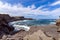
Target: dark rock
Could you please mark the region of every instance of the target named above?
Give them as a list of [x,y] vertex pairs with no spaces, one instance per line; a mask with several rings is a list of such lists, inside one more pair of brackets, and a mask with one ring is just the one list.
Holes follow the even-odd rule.
[[8,23],[13,21],[22,20],[32,20],[32,18],[24,18],[24,16],[20,16],[12,17],[7,14],[0,14],[0,33],[2,31],[7,34],[8,34],[14,30],[14,28],[9,26]]
[[9,27],[8,23],[10,22],[11,18],[8,14],[0,14],[0,31],[2,31],[6,33],[8,33],[14,29],[11,27]]
[[31,18],[25,18],[25,20],[34,20]]
[[24,17],[22,16],[18,16],[14,17],[11,17],[11,20],[14,21],[20,20],[24,20]]

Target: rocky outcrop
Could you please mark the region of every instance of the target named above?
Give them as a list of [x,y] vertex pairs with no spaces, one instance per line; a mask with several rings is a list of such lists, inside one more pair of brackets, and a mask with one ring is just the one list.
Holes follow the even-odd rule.
[[38,31],[33,33],[32,35],[28,35],[23,38],[25,40],[53,40],[53,38],[51,37],[46,36],[42,30],[38,30]]
[[[59,40],[60,40],[60,36],[56,34],[59,34],[59,33],[56,33],[56,25],[53,26],[53,25],[51,25],[49,26],[49,25],[48,26],[37,26],[37,27],[34,27],[33,26],[31,27],[30,31],[27,32],[26,31],[23,31],[22,30],[13,35],[5,35],[2,37],[2,40],[4,39],[5,40],[6,39],[6,40],[23,40],[26,39],[26,36],[27,38],[31,38],[31,39],[34,39],[35,38],[35,39],[44,39],[45,40],[45,38],[49,40],[49,39],[58,40],[57,38],[58,38],[58,36],[59,36]],[[33,37],[27,37],[29,35]],[[43,36],[44,34],[45,36]],[[46,33],[43,32],[46,32]],[[40,31],[40,30],[42,30]],[[35,34],[37,34],[35,35]],[[36,36],[37,35],[37,37]],[[6,37],[8,37],[6,38]],[[44,37],[46,37],[44,38]],[[47,33],[47,34],[46,33]],[[55,36],[54,35],[55,35]],[[36,38],[35,37],[36,37]],[[28,40],[28,39],[27,40]]]
[[60,32],[60,20],[59,18],[56,22],[57,28],[57,32]]
[[56,20],[56,25],[59,26],[60,26],[60,19]]
[[14,16],[16,17],[11,17],[11,21],[23,20],[26,19],[22,16]]
[[8,34],[14,30],[14,28],[9,26],[8,23],[14,21],[20,20],[24,20],[28,19],[31,20],[31,18],[24,18],[24,16],[20,16],[12,17],[7,14],[0,14],[0,35],[4,33],[7,34]]
[[10,22],[11,18],[8,14],[0,14],[0,31],[2,31],[8,34],[9,32],[13,30],[13,27],[9,27],[8,23]]

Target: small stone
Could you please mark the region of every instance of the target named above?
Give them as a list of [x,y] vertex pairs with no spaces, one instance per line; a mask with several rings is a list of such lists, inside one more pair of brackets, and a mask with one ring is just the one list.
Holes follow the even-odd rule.
[[6,40],[7,38],[7,36],[5,35],[3,35],[2,40]]

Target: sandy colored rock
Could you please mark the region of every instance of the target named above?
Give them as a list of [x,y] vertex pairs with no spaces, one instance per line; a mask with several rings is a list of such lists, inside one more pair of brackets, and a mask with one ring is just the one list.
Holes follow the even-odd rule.
[[57,32],[60,32],[60,20],[59,18],[56,22],[57,28]]
[[60,40],[60,34],[59,32],[58,39],[59,40]]
[[[36,39],[39,39],[42,40],[42,36],[39,36],[41,34],[42,35],[42,33],[38,32],[39,30],[42,30],[43,31],[43,33],[45,36],[43,38],[46,39],[44,38],[46,36],[46,38],[49,38],[50,39],[50,38],[52,39],[52,38],[57,38],[59,36],[56,34],[60,32],[57,32],[57,28],[56,28],[56,25],[38,26],[37,27],[31,27],[30,31],[26,32],[26,31],[20,31],[12,35],[9,35],[6,40],[9,39],[10,40],[11,39],[17,40],[18,39],[18,40],[23,40],[27,35],[35,35],[35,34],[40,37],[38,37]],[[44,32],[50,32],[48,33],[49,34],[49,36],[51,36],[51,37],[49,37],[47,35],[44,34]],[[32,37],[33,38],[36,36]],[[53,37],[53,35],[55,36]],[[56,32],[57,32],[57,33]],[[30,37],[31,38],[31,37]],[[56,40],[57,40],[57,39]]]
[[28,35],[24,37],[24,40],[53,40],[53,38],[51,37],[47,37],[44,33],[43,31],[39,30],[38,31],[33,33],[32,35]]
[[60,38],[58,39],[59,40],[60,40]]
[[57,19],[56,21],[56,25],[59,26],[60,26],[60,19]]
[[3,35],[2,40],[6,40],[7,39],[7,35]]
[[57,39],[60,40],[60,37]]
[[20,40],[17,38],[8,38],[5,40]]
[[59,29],[58,27],[57,32],[60,32],[60,28]]

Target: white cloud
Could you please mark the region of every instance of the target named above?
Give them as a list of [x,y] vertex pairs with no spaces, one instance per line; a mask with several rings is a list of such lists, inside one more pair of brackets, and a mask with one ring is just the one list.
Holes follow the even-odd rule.
[[56,16],[60,16],[60,8],[58,8],[52,11],[50,12],[52,13]]
[[[19,15],[25,16],[31,14],[35,15],[35,16],[39,15],[43,15],[48,16],[46,15],[54,16],[51,18],[57,17],[57,19],[59,15],[60,17],[60,10],[59,12],[60,8],[57,9],[52,11],[47,11],[49,10],[45,11],[41,10],[42,7],[43,9],[43,6],[38,7],[40,8],[35,9],[33,8],[36,8],[35,5],[30,6],[26,7],[25,7],[22,5],[20,4],[11,6],[13,5],[6,3],[4,5],[4,3],[0,1],[0,13],[9,14],[13,16],[18,16],[16,15],[21,16]],[[45,8],[44,10],[46,10]],[[57,14],[56,15],[56,13],[57,13]]]
[[51,4],[51,6],[57,5],[60,4],[60,0],[58,1],[57,1]]
[[[29,6],[28,7],[24,7],[20,4],[20,6],[19,5],[14,5],[12,6],[9,4],[8,3],[3,4],[3,2],[0,2],[0,13],[1,11],[5,13],[9,13],[10,14],[11,13],[12,14],[13,13],[14,14],[16,12],[18,16],[18,14],[34,14],[34,15],[39,15],[40,14],[42,15],[43,14],[44,15],[44,12],[42,10],[39,10],[39,8],[38,9],[34,9],[35,8],[36,8],[35,5]],[[18,7],[19,6],[19,7]],[[33,9],[34,9],[34,10]]]

